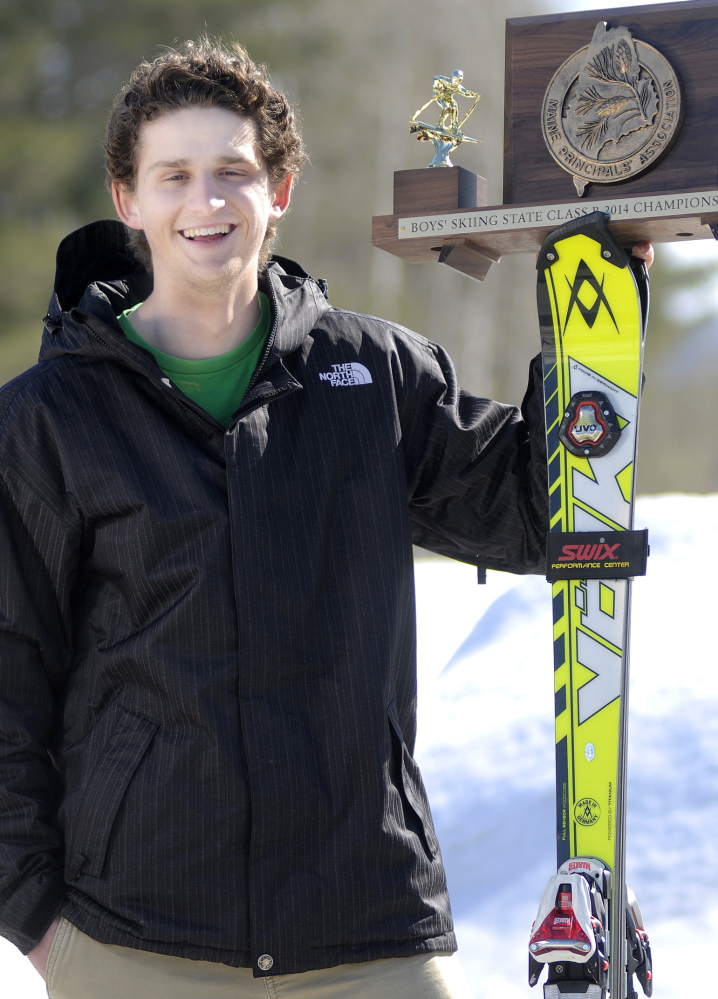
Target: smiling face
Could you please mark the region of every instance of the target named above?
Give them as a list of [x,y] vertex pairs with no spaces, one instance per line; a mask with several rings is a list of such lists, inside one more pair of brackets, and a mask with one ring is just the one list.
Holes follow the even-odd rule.
[[241,288],[256,290],[258,261],[268,225],[277,221],[288,207],[291,189],[291,176],[273,186],[256,142],[255,126],[248,117],[220,108],[186,107],[152,120],[142,126],[137,162],[136,179],[133,191],[113,183],[113,197],[120,218],[130,227],[143,230],[150,247],[156,292],[166,291],[234,294]]

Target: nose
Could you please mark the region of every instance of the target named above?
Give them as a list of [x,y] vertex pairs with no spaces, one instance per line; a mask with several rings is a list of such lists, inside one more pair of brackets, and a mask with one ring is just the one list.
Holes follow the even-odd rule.
[[217,180],[210,172],[196,177],[189,195],[188,206],[197,213],[204,214],[215,212],[224,208],[226,202],[218,190]]

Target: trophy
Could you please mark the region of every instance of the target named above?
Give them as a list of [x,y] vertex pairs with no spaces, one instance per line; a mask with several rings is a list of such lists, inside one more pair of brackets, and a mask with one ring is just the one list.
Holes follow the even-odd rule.
[[[462,142],[479,142],[479,140],[465,135],[462,130],[463,125],[476,108],[481,96],[463,87],[463,71],[458,69],[453,71],[450,77],[439,75],[434,77],[432,98],[421,107],[410,119],[410,132],[417,134],[417,139],[433,142],[435,154],[428,166],[432,168],[437,167],[453,167],[448,155]],[[417,121],[419,115],[435,102],[440,108],[439,121],[434,125],[421,121]],[[456,99],[457,95],[474,98],[474,102],[459,122],[459,109]]]
[[[398,171],[394,179],[394,213],[373,218],[373,244],[411,262],[440,261],[480,281],[502,254],[538,252],[546,235],[560,223],[599,210],[610,216],[612,230],[622,243],[674,241],[718,237],[718,80],[714,70],[718,38],[718,2],[694,0],[605,11],[567,13],[507,20],[506,35],[504,204],[488,206],[486,179],[451,163],[450,156],[462,142],[477,142],[463,133],[463,125],[478,103],[478,94],[465,88],[461,70],[434,78],[431,99],[410,118],[410,130],[419,139],[432,142],[435,154],[427,169]],[[424,119],[424,112],[435,104],[440,112],[436,124]],[[473,100],[467,114],[460,115],[459,98]]]
[[[432,142],[434,149],[434,156],[427,168],[398,171],[394,173],[394,197],[393,218],[436,210],[448,211],[476,208],[488,204],[486,179],[469,170],[451,163],[450,154],[463,142],[477,143],[481,140],[465,135],[462,127],[479,102],[481,96],[463,85],[464,73],[457,68],[450,76],[438,75],[433,78],[432,97],[409,118],[410,131],[418,140]],[[438,259],[478,280],[483,280],[493,262],[499,259],[497,254],[466,239],[456,239],[444,242],[442,238],[433,238],[429,258],[425,256],[423,245],[415,256],[412,252],[413,248],[398,254],[416,262],[427,259]],[[433,103],[439,107],[439,119],[434,124],[418,119]],[[432,219],[417,221],[422,233],[436,233],[440,237],[440,229]],[[472,99],[472,103],[461,119],[457,96]],[[374,244],[390,248],[374,239]]]

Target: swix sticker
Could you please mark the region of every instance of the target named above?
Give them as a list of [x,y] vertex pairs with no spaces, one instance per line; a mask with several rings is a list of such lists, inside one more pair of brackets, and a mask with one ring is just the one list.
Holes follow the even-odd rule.
[[564,554],[558,557],[558,561],[604,561],[608,559],[613,560],[619,557],[616,553],[621,546],[620,542],[611,545],[604,543],[581,545],[564,545],[562,550]]
[[551,532],[547,539],[547,578],[551,581],[562,579],[623,579],[645,574],[648,551],[647,531],[604,531],[600,532]]

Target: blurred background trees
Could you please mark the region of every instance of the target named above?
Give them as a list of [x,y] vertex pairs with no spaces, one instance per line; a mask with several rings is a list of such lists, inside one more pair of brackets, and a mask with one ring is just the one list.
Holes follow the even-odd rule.
[[[539,349],[534,300],[534,261],[530,256],[505,257],[481,286],[441,265],[409,265],[370,246],[371,215],[391,212],[393,170],[427,165],[427,149],[408,135],[407,119],[429,96],[433,74],[463,68],[467,85],[483,94],[470,131],[482,137],[482,145],[462,147],[454,161],[488,177],[490,203],[500,203],[503,147],[503,39],[505,18],[571,7],[565,0],[391,0],[361,0],[120,0],[6,0],[0,9],[0,323],[0,382],[34,363],[52,280],[56,245],[63,235],[87,221],[114,214],[103,180],[101,143],[108,104],[140,57],[153,57],[160,47],[206,32],[242,40],[256,60],[267,63],[275,83],[297,103],[311,162],[295,190],[294,207],[282,226],[279,252],[297,258],[310,273],[327,279],[334,304],[384,316],[418,330],[448,347],[467,389],[511,402],[520,402],[529,358]],[[718,320],[708,291],[717,274],[715,262],[692,268],[661,247],[653,276],[654,305],[647,349],[648,388],[644,401],[639,484],[643,491],[718,490],[718,440],[707,432],[717,419]]]

